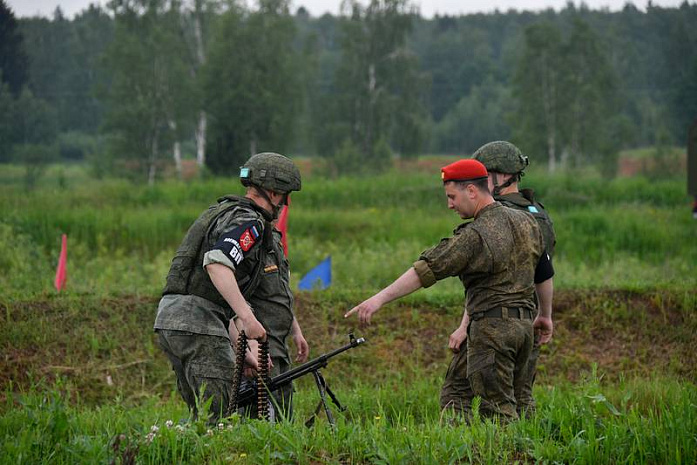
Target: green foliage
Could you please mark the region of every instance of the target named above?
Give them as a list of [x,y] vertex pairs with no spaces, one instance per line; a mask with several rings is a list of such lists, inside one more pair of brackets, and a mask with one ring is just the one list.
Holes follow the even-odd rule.
[[348,137],[362,155],[358,163],[371,165],[377,169],[384,167],[384,156],[376,152],[383,138],[407,155],[418,153],[425,140],[425,114],[422,104],[422,91],[425,81],[418,71],[416,57],[407,47],[407,37],[412,25],[411,4],[405,0],[373,0],[365,8],[357,2],[348,2],[345,7],[349,15],[341,22],[341,60],[336,70],[334,81],[337,94],[335,105],[329,108],[333,128],[338,134],[329,150],[334,151]]
[[351,140],[350,138],[346,138],[338,149],[331,158],[332,170],[335,178],[339,173],[343,174],[352,173],[360,173],[363,167],[362,162],[364,162],[362,155],[355,144]]
[[553,23],[541,22],[528,26],[525,30],[525,47],[516,67],[513,84],[513,93],[516,103],[511,123],[514,128],[515,139],[532,160],[547,162],[549,171],[554,171],[560,140],[560,123],[563,101],[560,79],[564,68],[562,64],[562,39],[560,31]]
[[188,51],[180,30],[178,4],[167,5],[164,1],[138,1],[132,3],[112,4],[116,20],[114,41],[110,44],[106,54],[105,66],[111,75],[111,84],[103,96],[108,103],[104,129],[112,136],[108,140],[112,153],[118,153],[122,159],[134,161],[135,170],[152,185],[155,180],[160,158],[178,138],[181,132],[192,126],[195,116],[190,112],[192,93],[191,75],[185,58]]
[[[173,253],[192,221],[221,194],[244,192],[236,179],[216,178],[186,182],[166,182],[152,188],[115,180],[93,181],[75,165],[60,174],[52,167],[35,190],[27,194],[15,180],[20,168],[9,170],[0,188],[0,215],[10,234],[28,238],[32,246],[7,249],[18,256],[10,262],[45,263],[46,269],[29,281],[22,269],[8,268],[2,293],[30,295],[52,289],[52,268],[56,264],[62,232],[68,235],[70,289],[79,292],[159,294]],[[697,258],[692,242],[693,224],[683,180],[638,177],[607,180],[591,174],[546,176],[532,170],[523,180],[522,187],[532,187],[551,214],[558,237],[555,264],[559,288],[604,287],[611,281],[615,287],[658,286],[688,288],[695,285],[695,275],[688,271]],[[437,169],[448,162],[447,158],[417,172],[391,171],[382,176],[362,175],[334,179],[305,175],[302,191],[294,195],[289,220],[289,251],[294,283],[328,254],[333,255],[334,287],[369,292],[387,284],[409,267],[422,251],[450,233],[461,220],[447,208]],[[462,296],[458,280],[448,280],[417,296],[426,300]]]
[[25,45],[29,58],[29,86],[56,110],[56,122],[60,131],[79,131],[95,134],[103,120],[104,105],[95,98],[95,90],[106,85],[110,76],[100,66],[101,55],[105,52],[109,43],[113,40],[114,20],[99,6],[91,5],[86,9],[78,14],[71,20],[59,13],[51,19],[36,17],[21,19],[21,30],[25,37]]
[[[240,165],[229,156],[269,148],[290,153],[331,156],[347,137],[368,154],[382,134],[399,157],[413,157],[423,150],[467,153],[489,139],[513,138],[532,156],[546,162],[568,153],[567,164],[595,164],[611,179],[618,148],[656,144],[659,127],[666,127],[670,145],[683,144],[686,127],[693,117],[696,37],[693,29],[697,8],[687,3],[677,8],[648,8],[643,12],[630,5],[616,12],[566,6],[559,11],[525,12],[422,18],[406,2],[379,2],[353,11],[350,1],[341,17],[276,14],[274,1],[259,8],[238,5],[224,9],[220,0],[169,3],[137,1],[121,2],[129,7],[140,26],[130,35],[139,46],[130,47],[116,30],[122,18],[94,5],[69,20],[58,9],[53,18],[27,18],[17,21],[28,60],[27,82],[35,95],[55,110],[54,124],[60,132],[105,133],[117,127],[143,138],[145,124],[128,123],[167,107],[170,116],[161,119],[155,175],[168,163],[162,160],[176,139],[183,146],[201,141],[202,97],[208,95],[206,106],[221,116],[209,118],[208,151],[216,161],[215,172]],[[117,167],[143,177],[148,168],[132,161],[137,154],[153,150],[153,145],[126,147],[128,139],[116,137],[115,165],[102,168],[114,174]],[[238,11],[244,25],[256,22],[263,35],[233,29],[222,36],[211,34],[211,26],[233,10]],[[135,91],[121,93],[121,73],[131,74],[146,98],[170,96],[167,104],[136,107]],[[535,50],[547,53],[547,62],[559,62],[545,68],[528,50],[527,28],[557,30]],[[231,62],[247,64],[230,70],[228,79],[205,78],[201,65],[223,70]],[[144,81],[141,64],[147,53],[158,71]],[[530,85],[547,86],[546,99],[537,91],[520,92],[521,75]],[[115,42],[131,50],[117,66],[112,49]],[[279,76],[262,79],[250,69],[266,73],[263,63],[273,63]],[[369,60],[374,64],[374,99],[367,99],[371,73]],[[147,20],[150,11],[160,9],[162,23]],[[230,113],[232,101],[243,104],[243,110]],[[169,44],[153,54],[155,43]],[[243,128],[248,135],[238,140],[236,135]],[[560,106],[574,106],[573,111],[561,111]],[[514,74],[520,66],[530,72]],[[245,129],[255,123],[254,135]],[[170,70],[178,79],[165,78]],[[224,126],[233,118],[239,124]],[[266,119],[254,123],[262,113]]]
[[12,147],[15,135],[13,129],[15,107],[13,97],[6,84],[0,82],[0,162],[4,163],[9,161],[11,157]]
[[57,150],[54,144],[56,132],[55,112],[46,101],[36,97],[28,88],[24,88],[15,100],[4,89],[0,87],[0,109],[7,112],[3,117],[6,127],[0,130],[6,137],[0,144],[0,161],[9,154],[11,160],[25,167],[24,183],[27,190],[33,189],[49,163],[57,159]]
[[679,155],[672,150],[669,143],[670,138],[666,129],[663,127],[657,131],[657,143],[652,154],[652,166],[651,175],[656,178],[663,178],[675,176],[681,170],[679,158]]
[[0,86],[6,84],[13,95],[18,95],[27,82],[28,72],[28,64],[29,60],[24,45],[24,38],[13,12],[4,0],[0,0]]
[[[697,397],[695,386],[681,385],[670,379],[628,382],[616,387],[605,386],[594,378],[574,386],[566,385],[537,391],[540,407],[535,418],[505,426],[489,421],[477,421],[469,426],[438,417],[433,386],[437,379],[414,380],[393,389],[376,389],[372,386],[362,385],[341,393],[341,401],[351,409],[339,417],[336,430],[321,419],[313,428],[305,428],[300,417],[289,423],[274,425],[256,421],[241,422],[237,417],[227,420],[214,427],[208,427],[198,422],[177,423],[184,413],[174,402],[159,403],[151,398],[135,409],[117,402],[98,408],[75,408],[66,404],[58,387],[44,395],[33,390],[20,397],[24,408],[9,410],[0,419],[0,433],[5,439],[0,450],[7,463],[104,463],[308,463],[497,463],[521,460],[532,462],[558,461],[585,464],[607,464],[623,462],[630,458],[637,463],[691,463],[695,461],[694,435],[697,431],[697,416],[693,407]],[[304,414],[314,406],[315,394],[310,387],[298,391],[299,413]]]
[[554,171],[559,161],[567,168],[575,168],[593,162],[603,167],[602,172],[609,178],[614,177],[618,150],[622,148],[623,140],[617,137],[621,122],[618,116],[616,87],[617,81],[600,38],[591,28],[589,23],[574,15],[569,36],[564,39],[558,27],[548,22],[531,25],[525,31],[525,46],[524,53],[518,63],[513,88],[513,96],[516,101],[516,108],[511,120],[523,150],[541,161],[546,161],[550,172]]
[[[0,268],[8,271],[0,276],[0,288],[7,289],[30,289],[38,276],[51,276],[52,270],[44,261],[43,255],[33,248],[30,237],[18,231],[7,223],[0,223]],[[47,286],[48,282],[44,281],[43,285]]]
[[76,132],[66,132],[58,135],[57,141],[60,158],[64,160],[83,160],[94,155],[100,144],[99,138],[84,133]]
[[[480,86],[474,86],[469,94],[461,99],[434,128],[434,139],[438,142],[434,147],[437,151],[448,153],[470,154],[486,143],[495,140],[508,140],[509,127],[505,122],[505,113],[508,106],[509,97],[506,88],[488,79]],[[516,123],[517,127],[525,123],[521,120]]]
[[607,143],[609,134],[604,134],[603,129],[616,113],[617,83],[616,77],[611,67],[604,47],[599,35],[592,30],[589,24],[579,18],[574,20],[568,41],[563,47],[564,60],[562,64],[565,72],[561,74],[562,96],[565,102],[561,115],[562,133],[566,145],[570,153],[570,163],[574,166],[579,166],[588,160],[592,154],[599,154],[599,147]]
[[54,141],[56,134],[56,123],[54,111],[48,103],[40,98],[36,97],[29,89],[25,88],[16,100],[14,114],[15,120],[13,126],[14,134],[14,142],[17,144],[29,143],[38,144],[49,144]]
[[299,103],[299,96],[296,58],[297,54],[293,47],[295,28],[286,1],[263,1],[260,5],[259,11],[248,13],[237,7],[230,8],[222,15],[212,43],[209,59],[203,71],[204,77],[205,108],[211,117],[211,125],[208,134],[208,148],[207,165],[217,174],[234,174],[251,154],[265,151],[284,152],[292,140],[295,114]]
[[57,152],[55,146],[35,144],[28,143],[28,144],[17,145],[14,149],[13,158],[24,165],[25,171],[24,183],[27,190],[31,190],[35,188],[40,178],[45,171],[48,165],[57,158]]

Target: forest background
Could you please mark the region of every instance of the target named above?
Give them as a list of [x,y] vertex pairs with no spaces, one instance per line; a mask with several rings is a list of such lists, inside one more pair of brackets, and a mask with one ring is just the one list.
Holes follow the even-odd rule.
[[188,159],[216,174],[231,174],[250,153],[271,149],[291,155],[317,156],[328,160],[333,174],[383,170],[392,156],[406,158],[425,153],[468,154],[487,141],[504,138],[518,144],[535,165],[545,164],[550,172],[594,163],[608,178],[616,175],[620,150],[649,146],[684,145],[697,105],[697,4],[685,2],[678,8],[647,7],[645,13],[628,4],[621,12],[595,11],[569,3],[562,11],[517,12],[421,18],[413,5],[403,0],[345,3],[340,16],[310,17],[302,7],[291,14],[286,0],[264,0],[251,7],[216,0],[175,1],[112,1],[106,9],[93,6],[69,20],[57,8],[52,18],[15,18],[3,1],[0,8],[3,85],[0,89],[0,162],[15,161],[26,165],[29,185],[47,162],[58,160],[89,160],[96,174],[113,173],[154,182],[169,166],[184,177]]
[[[230,2],[114,1],[108,11],[92,8],[70,20],[60,16],[16,20],[0,0],[2,79],[0,109],[0,463],[528,463],[695,463],[697,459],[697,357],[694,350],[697,315],[695,225],[685,187],[685,139],[696,113],[696,4],[640,11],[630,6],[615,14],[571,5],[562,10],[421,19],[406,2],[348,3],[344,15],[313,18],[278,1],[265,1],[249,9]],[[321,417],[312,429],[303,426],[318,401],[312,378],[297,382],[296,420],[284,425],[228,420],[214,428],[188,419],[168,362],[157,346],[151,325],[170,260],[188,226],[218,195],[243,192],[234,174],[250,152],[273,149],[292,156],[303,173],[303,190],[294,195],[288,223],[288,240],[296,313],[315,357],[346,343],[349,330],[369,342],[335,359],[324,373],[348,411],[338,413],[336,429]],[[447,338],[462,318],[462,285],[452,278],[386,307],[371,328],[359,328],[342,313],[396,278],[424,249],[450,233],[461,220],[446,207],[438,169],[492,139],[512,139],[531,159],[522,187],[533,187],[554,219],[558,242],[555,255],[555,338],[542,352],[537,383],[538,415],[506,426],[483,420],[467,426],[439,413],[437,393],[449,360]],[[297,279],[328,255],[332,256],[332,285],[326,291],[297,291]],[[53,287],[63,233],[68,235],[68,286],[59,293]]]

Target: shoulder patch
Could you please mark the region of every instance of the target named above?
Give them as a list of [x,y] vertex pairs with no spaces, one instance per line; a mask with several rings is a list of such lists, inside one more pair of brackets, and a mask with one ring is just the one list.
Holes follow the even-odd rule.
[[259,234],[256,226],[252,226],[244,230],[239,239],[240,246],[243,251],[246,252],[255,244]]
[[529,207],[528,205],[528,211],[532,213],[539,213],[539,211],[534,205],[530,205]]
[[232,262],[237,266],[244,260],[246,254],[258,241],[260,234],[256,221],[249,221],[222,235],[213,247],[214,250],[220,250],[229,257]]

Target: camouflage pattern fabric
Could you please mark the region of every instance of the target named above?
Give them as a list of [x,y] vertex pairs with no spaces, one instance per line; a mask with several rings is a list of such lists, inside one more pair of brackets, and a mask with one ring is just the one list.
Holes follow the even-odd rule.
[[534,309],[534,274],[536,266],[544,250],[541,232],[535,220],[529,215],[494,202],[481,210],[474,221],[459,226],[452,237],[443,239],[434,247],[423,252],[414,267],[424,287],[429,287],[439,280],[458,275],[466,290],[466,307],[469,314],[500,306]]
[[[160,333],[161,344],[172,364],[183,399],[192,408],[191,397],[198,387],[195,381],[199,378],[205,378],[210,386],[206,388],[205,395],[215,397],[210,412],[214,421],[220,416],[219,404],[227,405],[228,394],[226,390],[231,389],[234,366],[234,355],[228,333],[230,311],[213,302],[196,295],[168,294],[163,296],[159,304],[154,329]],[[238,272],[255,267],[253,261],[264,257],[259,283],[252,294],[247,299],[256,317],[266,329],[269,343],[269,352],[275,365],[272,375],[288,370],[291,364],[286,339],[290,332],[293,319],[293,297],[289,282],[290,276],[288,263],[284,256],[279,232],[274,230],[272,249],[265,254],[249,254],[238,268],[220,251],[212,250],[206,253],[200,267],[207,263],[220,263],[233,269],[238,280],[244,279]],[[206,244],[215,244],[220,236],[251,220],[262,220],[261,215],[253,209],[239,208],[222,215],[210,229],[210,236]],[[290,415],[292,385],[279,396]],[[222,340],[228,346],[214,353],[204,348],[212,345],[211,340]],[[168,341],[173,333],[177,335],[176,344]],[[190,353],[198,354],[193,359]],[[180,337],[183,333],[189,337]]]
[[[211,263],[220,263],[234,270],[241,291],[246,296],[252,293],[256,284],[255,271],[264,251],[262,245],[265,239],[267,226],[272,219],[271,215],[255,204],[250,198],[229,195],[220,198],[216,204],[212,205],[196,219],[187,232],[172,260],[163,295],[173,294],[196,295],[221,307],[225,311],[218,317],[223,321],[227,321],[234,316],[232,310],[212,282],[204,267]],[[263,237],[244,252],[240,247],[240,235],[230,237],[234,232],[243,230],[245,226],[252,227]],[[221,237],[228,240],[234,239],[236,255],[234,259],[216,247]],[[190,328],[170,327],[162,327],[166,329],[196,330]],[[232,242],[227,242],[232,250]],[[181,317],[173,316],[175,320]]]
[[240,180],[244,186],[254,185],[280,193],[286,194],[292,191],[301,191],[301,176],[299,170],[291,160],[284,156],[273,152],[265,152],[254,155],[241,167],[240,176]]
[[459,352],[455,353],[446,372],[445,378],[440,391],[440,406],[442,410],[451,409],[459,414],[468,414],[471,410],[471,402],[474,396],[473,392],[467,377],[467,358],[466,341]]
[[517,419],[523,408],[520,404],[520,393],[524,387],[527,362],[533,343],[532,319],[526,318],[522,319],[506,317],[502,318],[484,318],[470,323],[466,346],[458,353],[454,355],[445,377],[440,396],[440,404],[442,409],[450,408],[467,418],[471,417],[471,407],[474,396],[481,396],[480,415],[487,417],[497,416],[505,420]]
[[[519,192],[497,196],[494,198],[506,206],[531,213],[538,223],[542,232],[545,243],[545,248],[551,259],[553,257],[556,243],[556,237],[552,221],[543,205],[535,201],[533,191],[529,189],[524,189]],[[525,380],[518,400],[520,404],[519,414],[523,410],[528,415],[533,415],[536,409],[536,405],[533,394],[533,387],[535,382],[537,362],[539,358],[540,350],[539,342],[535,340],[529,357],[527,369],[524,375]]]
[[485,416],[498,416],[508,420],[513,420],[530,413],[530,406],[524,394],[526,388],[529,359],[533,346],[532,319],[504,318],[485,318],[471,322],[468,328],[468,336],[460,351],[454,355],[448,368],[440,393],[440,409],[450,409],[468,419],[471,417],[471,407],[474,396],[481,396],[480,415]]
[[554,229],[552,220],[543,205],[535,200],[534,193],[531,189],[524,189],[519,192],[495,196],[495,200],[499,201],[505,206],[530,213],[537,221],[542,233],[545,245],[545,248],[551,259],[553,257],[556,243],[556,235]]
[[[454,356],[447,373],[445,381],[441,390],[440,399],[441,408],[451,408],[460,413],[467,413],[467,408],[462,407],[470,403],[464,399],[471,399],[472,390],[467,379],[467,363],[466,350]],[[524,190],[523,192],[506,194],[494,197],[498,201],[508,207],[531,213],[538,223],[542,232],[546,250],[552,257],[556,240],[552,221],[543,206],[534,200],[534,196],[531,190]],[[533,394],[533,388],[536,377],[536,369],[540,351],[540,345],[534,341],[525,372],[522,374],[523,383],[518,389],[517,404],[518,415],[533,415],[536,409],[536,405]],[[536,212],[530,212],[529,206],[535,207]]]
[[484,415],[498,415],[505,419],[518,419],[519,402],[529,355],[533,344],[532,319],[508,318],[507,312],[500,318],[477,318],[482,312],[496,307],[519,308],[534,310],[534,271],[543,251],[543,239],[538,225],[531,215],[505,207],[496,202],[481,210],[473,222],[460,226],[451,238],[444,239],[436,246],[424,252],[414,266],[425,288],[449,276],[459,276],[465,288],[466,296],[466,308],[471,319],[465,346],[453,357],[441,391],[441,407],[469,413],[473,396],[480,396],[483,400],[479,411]]
[[486,144],[473,153],[473,158],[484,164],[488,171],[509,174],[515,174],[523,171],[529,162],[527,157],[514,145],[505,141],[495,141]]
[[158,330],[159,344],[171,363],[177,379],[177,389],[196,419],[198,412],[196,399],[201,394],[199,401],[200,406],[211,399],[209,422],[214,423],[223,416],[232,394],[232,380],[234,372],[234,355],[228,338],[204,335],[184,331]]
[[292,311],[294,300],[290,284],[290,275],[289,264],[284,255],[281,240],[281,233],[274,230],[273,250],[266,254],[264,267],[261,271],[261,278],[255,292],[247,299],[256,317],[264,326],[267,331],[270,356],[282,358],[290,365],[290,355],[285,341],[290,332],[294,316]]

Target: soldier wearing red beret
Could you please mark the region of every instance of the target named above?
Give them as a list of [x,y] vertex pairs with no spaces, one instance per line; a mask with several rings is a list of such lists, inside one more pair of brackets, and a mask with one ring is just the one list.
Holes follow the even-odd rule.
[[[372,316],[384,305],[421,288],[426,288],[447,277],[459,277],[467,293],[462,325],[450,336],[449,347],[466,358],[468,390],[463,395],[457,408],[468,416],[474,396],[481,396],[480,415],[495,416],[505,421],[518,418],[516,395],[521,387],[523,372],[533,345],[533,317],[536,307],[534,298],[536,286],[542,286],[551,290],[554,271],[545,250],[542,235],[536,221],[527,213],[504,207],[494,200],[489,190],[487,170],[481,162],[471,159],[463,159],[443,167],[441,173],[449,208],[453,210],[463,219],[475,219],[459,226],[450,237],[422,253],[417,261],[406,272],[387,287],[347,312],[345,316],[357,314],[362,324],[369,324]],[[539,298],[540,318],[551,317],[551,301],[544,297],[552,294],[546,292]],[[451,364],[445,379],[457,375],[458,364]],[[459,350],[465,340],[466,350]]]

